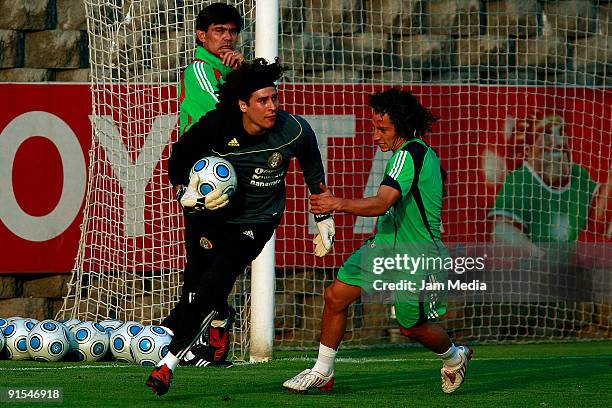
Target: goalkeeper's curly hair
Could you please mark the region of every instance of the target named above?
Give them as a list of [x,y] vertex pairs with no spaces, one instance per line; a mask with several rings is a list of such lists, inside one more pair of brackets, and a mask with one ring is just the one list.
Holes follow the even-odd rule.
[[422,137],[427,132],[432,130],[432,125],[436,122],[438,118],[434,116],[430,110],[422,105],[412,93],[398,88],[392,88],[387,90],[375,93],[369,98],[369,106],[378,114],[387,114],[394,126],[397,133],[403,138],[410,140],[416,137]]
[[269,63],[265,58],[257,58],[252,61],[246,61],[235,70],[226,75],[225,82],[219,88],[219,101],[216,106],[219,109],[224,111],[229,114],[240,114],[238,103],[239,99],[248,103],[250,97],[253,92],[271,86],[276,86],[276,82],[281,78],[286,68],[280,65],[278,58],[276,58],[274,63]]

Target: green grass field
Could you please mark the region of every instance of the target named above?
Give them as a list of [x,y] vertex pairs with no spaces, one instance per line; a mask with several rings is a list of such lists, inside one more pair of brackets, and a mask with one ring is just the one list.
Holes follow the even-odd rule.
[[[0,361],[0,387],[21,388],[25,387],[62,388],[64,393],[62,406],[69,407],[176,407],[347,407],[381,408],[386,407],[597,407],[611,406],[612,396],[612,342],[588,342],[515,345],[476,345],[474,358],[470,364],[466,381],[458,391],[450,395],[441,393],[439,375],[440,363],[433,354],[419,347],[384,350],[341,350],[336,368],[336,385],[331,393],[322,393],[316,390],[306,395],[292,395],[281,388],[282,381],[313,364],[315,352],[279,352],[272,363],[238,365],[230,369],[181,367],[177,370],[169,393],[160,398],[143,385],[150,370],[145,367],[112,362],[103,362],[91,364]],[[61,405],[24,402],[18,406]]]

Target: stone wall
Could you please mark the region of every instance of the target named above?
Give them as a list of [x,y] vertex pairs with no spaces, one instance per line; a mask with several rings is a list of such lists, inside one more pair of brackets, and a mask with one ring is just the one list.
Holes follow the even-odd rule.
[[34,276],[29,275],[11,276],[4,276],[0,275],[0,317],[6,318],[16,316],[34,318],[40,320],[54,317],[61,307],[63,302],[63,297],[67,295],[68,289],[67,284],[70,278],[70,274],[56,275]]
[[25,82],[58,81],[88,81],[88,44],[84,0],[17,0],[0,2],[0,81]]
[[[347,11],[356,2],[336,0],[327,4],[327,8],[322,8],[320,0],[303,0],[306,18],[304,25],[282,24],[281,60],[293,60],[297,50],[315,51],[303,53],[306,64],[294,68],[292,80],[305,82],[336,81],[393,82],[466,82],[508,84],[546,84],[609,85],[612,65],[612,40],[609,35],[611,3],[607,1],[589,0],[428,0],[363,0],[360,7]],[[351,75],[338,75],[338,70],[349,70]],[[284,5],[296,4],[297,0],[285,0]],[[350,29],[340,22],[352,22]]]
[[[610,1],[590,0],[281,0],[281,60],[294,62],[287,79],[303,82],[414,82],[549,83],[609,85],[608,73],[612,67],[611,12]],[[87,81],[89,74],[85,7],[83,0],[19,0],[0,2],[0,81]],[[172,70],[185,62],[183,57],[170,61],[157,61],[156,57],[169,45],[157,37],[164,32],[140,37],[143,42],[129,49],[141,49],[140,64],[131,60],[125,69],[144,73],[160,68],[168,81],[177,77]],[[164,16],[166,0],[141,0],[149,16]],[[252,43],[251,34],[245,33],[248,52]],[[117,19],[121,13],[107,13],[106,19]],[[108,47],[100,47],[94,52],[103,52]],[[184,30],[192,30],[187,22]]]

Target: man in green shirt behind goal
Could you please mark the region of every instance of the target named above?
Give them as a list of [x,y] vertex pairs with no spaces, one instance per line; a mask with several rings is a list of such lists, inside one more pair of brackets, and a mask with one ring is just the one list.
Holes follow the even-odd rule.
[[[383,152],[392,151],[393,155],[386,166],[384,178],[375,196],[358,199],[336,198],[322,185],[323,193],[311,195],[311,210],[315,215],[340,211],[359,216],[379,216],[377,234],[348,258],[340,269],[334,282],[326,288],[318,359],[313,368],[304,370],[282,384],[288,390],[302,392],[314,387],[326,392],[333,387],[335,357],[346,328],[348,307],[361,296],[362,292],[371,293],[379,289],[381,272],[376,270],[377,263],[371,263],[371,254],[378,249],[377,254],[386,253],[389,257],[385,260],[392,261],[404,250],[418,257],[445,257],[447,253],[440,239],[441,219],[445,172],[441,167],[439,156],[421,138],[437,119],[409,92],[393,88],[370,96],[369,104],[373,110],[374,140]],[[455,391],[462,383],[473,351],[466,346],[455,346],[444,329],[433,320],[447,311],[444,296],[435,297],[421,289],[418,283],[414,290],[394,291],[396,315],[402,334],[419,342],[442,358],[442,389],[446,394]],[[442,275],[441,271],[430,271],[420,266],[409,275],[413,282],[434,282],[436,277]]]
[[179,129],[181,135],[187,130],[205,114],[215,108],[218,101],[218,93],[219,85],[223,83],[227,74],[244,62],[244,56],[236,48],[239,34],[243,27],[242,18],[235,7],[222,3],[213,3],[200,11],[196,19],[196,48],[193,61],[183,71],[179,88],[180,115],[179,122]]

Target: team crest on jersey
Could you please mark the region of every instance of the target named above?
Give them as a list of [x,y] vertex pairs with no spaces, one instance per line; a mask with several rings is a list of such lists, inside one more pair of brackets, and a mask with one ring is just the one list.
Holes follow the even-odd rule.
[[204,249],[208,250],[212,249],[213,246],[211,241],[207,238],[203,236],[201,236],[200,241],[200,246]]
[[278,168],[281,164],[283,160],[283,156],[278,152],[275,152],[269,157],[268,162],[269,167],[273,169]]

